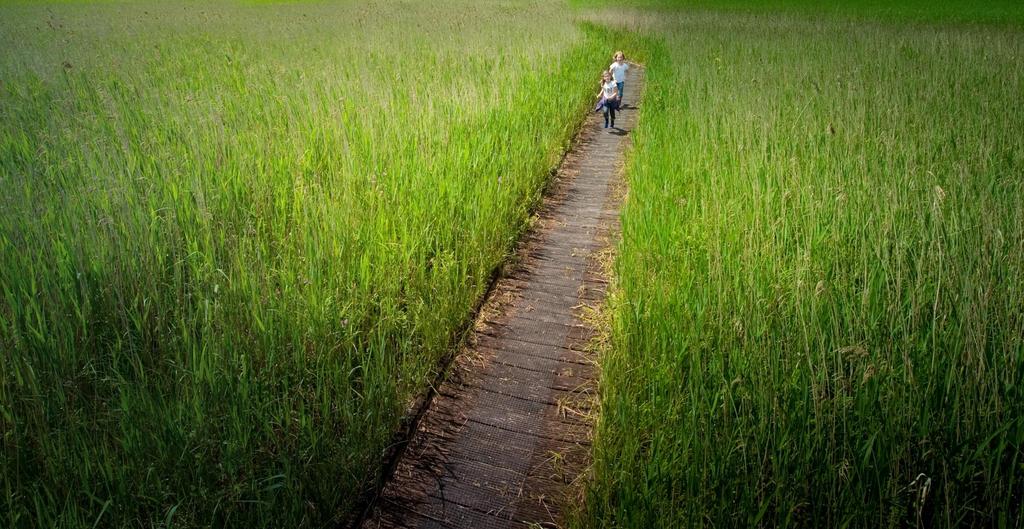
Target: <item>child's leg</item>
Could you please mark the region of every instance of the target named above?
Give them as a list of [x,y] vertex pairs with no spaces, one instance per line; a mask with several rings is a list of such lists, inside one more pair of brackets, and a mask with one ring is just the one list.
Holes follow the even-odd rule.
[[616,83],[619,96],[619,100],[622,101],[624,85],[624,82],[618,82]]
[[609,125],[609,112],[613,113],[615,111],[611,109],[610,105],[604,105],[603,108],[604,126],[606,129]]
[[616,105],[611,105],[609,110],[611,126],[615,127],[614,126],[615,121],[615,117]]

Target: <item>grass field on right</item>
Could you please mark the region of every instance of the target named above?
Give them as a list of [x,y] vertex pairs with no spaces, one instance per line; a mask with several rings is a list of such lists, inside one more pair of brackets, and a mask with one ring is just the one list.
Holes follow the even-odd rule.
[[649,35],[652,47],[645,50],[648,84],[628,169],[629,188],[612,302],[612,343],[602,360],[601,411],[594,449],[595,463],[580,527],[1023,527],[1024,490],[1024,194],[1024,34],[1011,15],[1003,24],[967,15],[944,21],[808,15],[800,9],[781,12],[689,9],[673,12],[607,12],[594,18],[613,23],[634,23]]

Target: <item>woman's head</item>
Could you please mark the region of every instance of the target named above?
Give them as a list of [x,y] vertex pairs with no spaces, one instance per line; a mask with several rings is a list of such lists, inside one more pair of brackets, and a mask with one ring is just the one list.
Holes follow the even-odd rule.
[[616,51],[613,56],[613,60],[620,62],[625,60],[624,53],[621,51]]

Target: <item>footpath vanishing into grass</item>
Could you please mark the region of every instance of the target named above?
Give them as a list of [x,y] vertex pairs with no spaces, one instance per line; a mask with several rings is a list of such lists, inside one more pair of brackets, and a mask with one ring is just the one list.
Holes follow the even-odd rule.
[[648,86],[631,161],[614,300],[613,344],[602,360],[601,409],[587,509],[578,527],[1021,527],[1024,521],[1024,149],[1024,32],[1015,27],[835,18],[761,12],[660,11],[657,15],[616,13],[599,18],[609,23],[634,22],[652,39],[647,58]]
[[463,328],[496,266],[509,251],[590,100],[606,48],[555,5],[468,2],[328,5],[321,3],[5,3],[0,9],[0,276],[0,527],[320,527],[349,508],[361,485],[370,482],[404,407]]
[[372,475],[405,407],[458,336],[492,273],[510,248],[588,103],[612,42],[646,63],[648,85],[628,170],[630,185],[611,308],[613,341],[602,362],[601,411],[582,527],[737,527],[1023,526],[1024,522],[1024,188],[1024,10],[1002,1],[976,8],[955,2],[855,2],[824,10],[814,1],[729,0],[716,12],[703,0],[641,3],[654,11],[603,11],[594,21],[635,30],[619,34],[574,23],[575,12],[542,3],[457,2],[354,5],[296,2],[2,3],[0,9],[0,360],[0,527],[322,527],[346,512]]

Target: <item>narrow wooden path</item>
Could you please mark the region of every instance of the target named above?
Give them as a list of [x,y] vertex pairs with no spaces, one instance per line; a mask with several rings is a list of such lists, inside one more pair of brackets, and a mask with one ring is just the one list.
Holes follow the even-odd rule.
[[591,434],[589,412],[598,375],[593,354],[586,351],[595,331],[586,321],[587,310],[602,303],[607,282],[599,261],[618,233],[619,179],[624,151],[637,118],[637,98],[643,87],[643,72],[635,67],[626,82],[625,107],[616,119],[617,129],[604,129],[601,114],[590,115],[576,143],[558,171],[555,184],[540,213],[540,220],[525,238],[510,272],[499,280],[483,308],[467,345],[454,360],[450,375],[440,387],[362,528],[461,528],[484,529],[542,527],[560,527],[573,490],[570,486],[587,464]]

